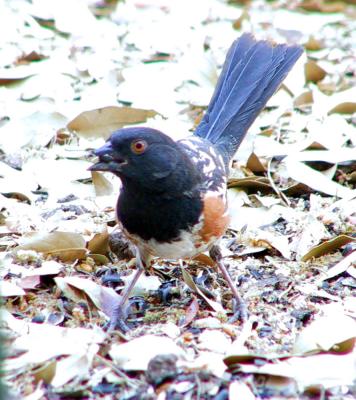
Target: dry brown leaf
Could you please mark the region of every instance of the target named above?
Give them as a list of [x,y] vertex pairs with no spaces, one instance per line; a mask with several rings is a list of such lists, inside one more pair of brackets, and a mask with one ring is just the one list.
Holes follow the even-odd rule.
[[320,50],[325,47],[323,41],[316,39],[313,35],[309,37],[307,42],[305,43],[305,47],[307,50],[314,51]]
[[87,139],[102,138],[106,140],[114,131],[128,125],[146,122],[148,118],[151,118],[158,114],[153,110],[149,110],[127,107],[122,107],[110,106],[102,108],[83,112],[67,124],[67,128],[82,137]]
[[204,294],[201,290],[197,287],[188,271],[187,271],[183,268],[181,268],[182,273],[184,281],[191,290],[199,295],[199,297],[200,297],[206,301],[206,302],[211,308],[213,310],[216,312],[224,312],[224,310],[221,304],[208,298]]
[[46,362],[44,365],[39,368],[32,371],[36,384],[37,383],[41,381],[45,382],[46,384],[50,384],[55,376],[56,372],[57,361],[53,359],[53,361]]
[[328,112],[328,114],[332,114],[336,113],[343,114],[352,114],[356,112],[356,102],[344,102],[337,105]]
[[313,258],[317,258],[329,253],[333,252],[348,243],[355,241],[355,238],[345,235],[339,235],[314,247],[301,257],[301,261],[305,262]]
[[79,233],[55,231],[56,232],[29,232],[22,237],[22,243],[14,249],[16,250],[33,250],[48,255],[59,258],[63,261],[71,261],[85,258],[87,252],[85,239]]
[[313,95],[312,91],[308,91],[303,93],[294,99],[294,106],[297,107],[299,107],[312,104],[313,102]]
[[313,97],[314,101],[313,106],[313,115],[317,116],[319,115],[324,117],[331,113],[340,113],[349,114],[355,112],[356,106],[355,98],[356,96],[356,87],[352,87],[343,91],[335,92],[331,95],[327,95],[322,92],[317,86],[314,86],[312,90],[313,90]]
[[211,257],[203,253],[202,253],[198,255],[192,258],[194,259],[192,260],[196,260],[204,264],[212,267],[216,266],[216,264],[212,259]]
[[251,153],[251,154],[247,161],[246,167],[255,173],[262,173],[267,171],[266,165],[265,165],[255,153]]
[[86,258],[88,252],[86,248],[67,248],[69,249],[64,249],[51,251],[43,253],[45,254],[52,257],[57,258],[64,262],[70,262],[78,260],[81,260]]
[[346,6],[344,2],[339,1],[335,1],[331,2],[323,0],[304,0],[298,5],[303,9],[309,11],[316,11],[324,13],[335,13],[344,11]]
[[307,82],[316,82],[314,83],[321,81],[326,75],[326,71],[322,68],[314,61],[308,61],[305,65],[305,78]]
[[109,249],[109,234],[107,230],[107,228],[105,231],[95,234],[93,238],[88,242],[88,250],[92,253],[103,254],[103,255],[107,254],[107,253]]
[[228,188],[238,187],[251,189],[265,191],[271,191],[273,190],[268,179],[268,178],[263,177],[253,176],[252,177],[240,178],[232,178],[228,180]]
[[120,297],[113,289],[99,285],[89,279],[87,279],[76,277],[71,277],[59,278],[60,277],[54,279],[57,285],[63,292],[65,296],[75,301],[81,300],[89,298],[95,306],[97,308],[101,310],[109,317],[111,317],[114,306],[118,304]]
[[40,252],[47,252],[67,249],[78,248],[85,248],[86,242],[82,235],[77,233],[69,232],[64,232],[57,231],[53,232],[30,232],[22,236],[22,244],[15,248],[15,250],[21,249],[24,250],[32,250]]
[[196,297],[195,296],[191,296],[193,297],[189,307],[188,306],[185,313],[185,317],[181,327],[185,327],[189,325],[195,318],[197,314],[199,311],[199,304]]

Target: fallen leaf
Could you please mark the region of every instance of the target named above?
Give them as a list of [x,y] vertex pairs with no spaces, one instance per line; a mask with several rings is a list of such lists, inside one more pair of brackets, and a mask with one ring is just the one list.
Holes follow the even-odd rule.
[[312,108],[314,117],[327,115],[331,113],[341,112],[344,113],[351,113],[355,112],[356,106],[355,98],[356,96],[356,88],[352,87],[349,89],[334,93],[331,95],[327,95],[322,92],[315,86],[312,87],[314,103]]
[[107,196],[112,194],[116,191],[115,190],[112,184],[105,176],[105,174],[94,171],[91,171],[93,184],[94,186],[96,196]]
[[289,176],[293,179],[310,187],[315,190],[332,196],[344,198],[351,198],[355,196],[354,191],[333,181],[326,177],[320,172],[288,156],[284,160]]
[[1,282],[0,280],[0,296],[3,297],[22,296],[26,294],[26,293],[22,288],[15,284],[14,283],[2,280]]
[[331,308],[333,311],[328,313],[324,316],[316,319],[308,326],[301,331],[295,342],[293,352],[298,355],[319,352],[343,353],[352,351],[355,345],[356,331],[356,322],[350,317],[344,315],[341,307],[336,306]]
[[86,354],[82,354],[78,355],[75,354],[61,359],[57,361],[56,370],[52,380],[50,383],[55,388],[61,387],[73,379],[85,379],[88,377],[90,369],[93,363],[93,359],[95,355],[98,351],[98,346],[94,344],[95,345],[89,345]]
[[65,328],[48,324],[31,323],[14,317],[6,310],[2,310],[2,321],[14,332],[18,335],[13,343],[12,348],[21,350],[20,355],[11,359],[7,359],[3,367],[5,371],[13,371],[24,368],[28,369],[28,365],[41,363],[56,357],[66,355],[74,355],[78,356],[87,354],[89,345],[97,345],[104,341],[106,334],[98,326],[93,329],[75,328]]
[[4,68],[0,69],[0,84],[3,85],[9,84],[19,80],[25,79],[29,77],[38,73],[39,71],[38,65],[31,63],[32,64],[18,66],[15,68]]
[[[41,281],[39,276],[28,276],[20,279],[19,283],[18,283],[21,288],[26,289],[33,289],[40,285]],[[1,289],[1,285],[0,288]],[[0,291],[1,293],[1,290]]]
[[[156,291],[161,286],[161,282],[157,276],[153,275],[146,276],[145,274],[142,274],[139,278],[135,285],[135,286],[132,291],[132,296],[142,296],[146,295],[150,291]],[[127,276],[122,276],[121,279],[125,282],[125,286],[128,286],[133,278],[134,277],[134,273],[131,274]]]
[[67,128],[71,131],[73,131],[78,135],[87,139],[102,138],[105,140],[115,131],[127,125],[136,124],[146,122],[148,118],[154,117],[157,113],[152,110],[146,110],[127,107],[120,107],[112,106],[83,112],[67,124]]
[[[5,125],[1,127],[0,145],[6,153],[10,153],[15,152],[27,146],[46,146],[55,136],[57,129],[61,128],[68,120],[65,116],[58,112],[35,111],[31,114],[16,118],[10,119]],[[41,161],[43,163],[42,158]]]
[[343,2],[339,1],[333,2],[326,2],[323,0],[303,0],[299,5],[299,7],[307,11],[315,11],[323,13],[333,13],[342,12],[344,11],[346,6]]
[[296,259],[301,260],[306,253],[318,243],[322,240],[328,238],[329,236],[324,224],[311,215],[307,215],[304,220],[302,229],[298,235],[293,238],[293,249],[296,254]]
[[209,266],[214,267],[216,264],[212,259],[211,257],[203,253],[202,253],[195,256],[194,255],[193,260],[199,261],[199,262]]
[[14,249],[17,250],[33,250],[39,252],[47,253],[62,250],[66,250],[76,248],[86,248],[86,242],[81,234],[70,232],[66,232],[56,231],[54,232],[30,232],[24,235],[21,240],[21,244]]
[[97,284],[91,280],[77,277],[58,277],[54,279],[58,287],[61,289],[65,296],[77,302],[89,298],[96,307],[101,310],[110,318],[114,307],[118,304],[121,297],[116,293],[114,289],[102,286]]
[[313,103],[313,96],[312,91],[308,91],[303,93],[294,99],[294,106],[297,107],[299,107],[309,105]]
[[340,103],[330,110],[329,110],[328,114],[332,114],[336,113],[343,114],[352,114],[356,112],[356,102],[343,102],[341,103]]
[[307,82],[311,82],[310,81],[315,83],[322,80],[326,75],[326,71],[322,68],[314,61],[308,61],[305,65],[305,78]]
[[247,161],[246,167],[255,173],[259,173],[266,172],[267,170],[266,165],[263,164],[263,163],[255,153],[251,153],[251,154]]
[[183,268],[181,268],[182,273],[184,282],[185,282],[190,289],[201,297],[211,308],[213,310],[216,312],[224,312],[222,305],[217,302],[210,299],[205,296],[203,292],[197,287],[188,271],[187,271]]
[[57,250],[46,252],[45,254],[54,258],[57,258],[64,262],[71,262],[73,261],[85,259],[88,253],[87,249],[83,248],[70,248],[68,249]]
[[32,371],[32,376],[33,374],[36,383],[40,382],[41,381],[45,382],[47,384],[51,384],[52,381],[54,376],[55,376],[56,372],[57,360],[47,362],[39,368]]
[[210,351],[221,354],[225,354],[231,345],[231,339],[227,337],[227,336],[223,331],[215,329],[207,329],[200,333],[198,339],[199,343],[198,348],[204,351]]
[[[301,391],[311,387],[320,386],[326,389],[337,386],[350,385],[354,378],[356,371],[354,360],[355,354],[347,354],[342,356],[338,355],[324,354],[319,354],[306,357],[292,357],[272,363],[270,362],[261,364],[252,362],[248,363],[229,363],[229,369],[238,368],[239,373],[265,374],[275,376],[291,378],[295,379]],[[231,360],[230,356],[225,362]]]
[[308,39],[308,40],[304,45],[307,50],[311,51],[315,51],[323,49],[325,46],[325,44],[320,40],[315,37],[316,36],[311,35]]
[[120,368],[131,371],[146,371],[149,361],[157,355],[170,354],[174,354],[181,360],[184,356],[184,352],[172,339],[162,336],[146,335],[131,340],[130,342],[122,344],[113,343],[109,352],[116,365]]
[[250,189],[251,188],[257,191],[259,190],[264,191],[272,191],[272,188],[268,179],[268,178],[261,177],[255,176],[251,176],[253,177],[239,178],[232,178],[228,180],[228,188],[238,187],[242,188],[246,188]]
[[193,296],[192,300],[188,308],[186,309],[185,316],[183,323],[182,322],[181,327],[185,327],[187,326],[193,321],[197,314],[199,310],[199,304],[195,296]]
[[229,399],[238,399],[251,400],[255,400],[256,398],[250,387],[245,382],[239,381],[233,381],[229,386]]
[[109,247],[109,234],[106,228],[103,232],[97,233],[93,236],[93,238],[89,240],[88,245],[87,244],[88,249],[91,253],[102,254],[104,255],[108,253]]
[[[312,248],[305,254],[301,257],[301,261],[305,262],[313,258],[317,258],[329,253],[333,252],[348,243],[355,241],[355,238],[345,235],[339,235],[333,238],[318,245]],[[332,275],[327,278],[323,278],[323,280],[334,276],[336,275]]]

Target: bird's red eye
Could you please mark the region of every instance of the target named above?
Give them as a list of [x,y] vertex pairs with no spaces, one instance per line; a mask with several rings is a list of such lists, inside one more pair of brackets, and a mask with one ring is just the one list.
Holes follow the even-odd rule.
[[144,153],[147,147],[148,146],[146,141],[144,140],[136,140],[131,143],[131,150],[136,154],[140,154]]

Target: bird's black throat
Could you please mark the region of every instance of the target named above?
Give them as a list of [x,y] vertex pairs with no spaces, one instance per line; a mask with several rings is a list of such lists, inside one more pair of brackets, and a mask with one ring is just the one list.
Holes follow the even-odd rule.
[[117,205],[117,217],[127,231],[131,234],[137,235],[144,240],[154,239],[158,242],[171,242],[178,239],[181,231],[184,230],[190,231],[193,226],[198,223],[201,214],[203,209],[203,203],[198,188],[189,191],[173,194],[155,193],[138,190],[131,190],[124,186],[121,191]]

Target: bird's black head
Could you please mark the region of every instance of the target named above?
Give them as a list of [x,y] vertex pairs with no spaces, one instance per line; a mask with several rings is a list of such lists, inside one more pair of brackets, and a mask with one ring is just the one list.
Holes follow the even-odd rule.
[[181,149],[170,137],[155,129],[139,127],[123,128],[113,133],[104,146],[96,150],[95,153],[99,158],[98,162],[89,168],[93,171],[109,171],[120,177],[123,183],[124,187],[152,192],[167,193],[179,192],[186,190],[190,190],[199,180],[199,175],[191,161]]

